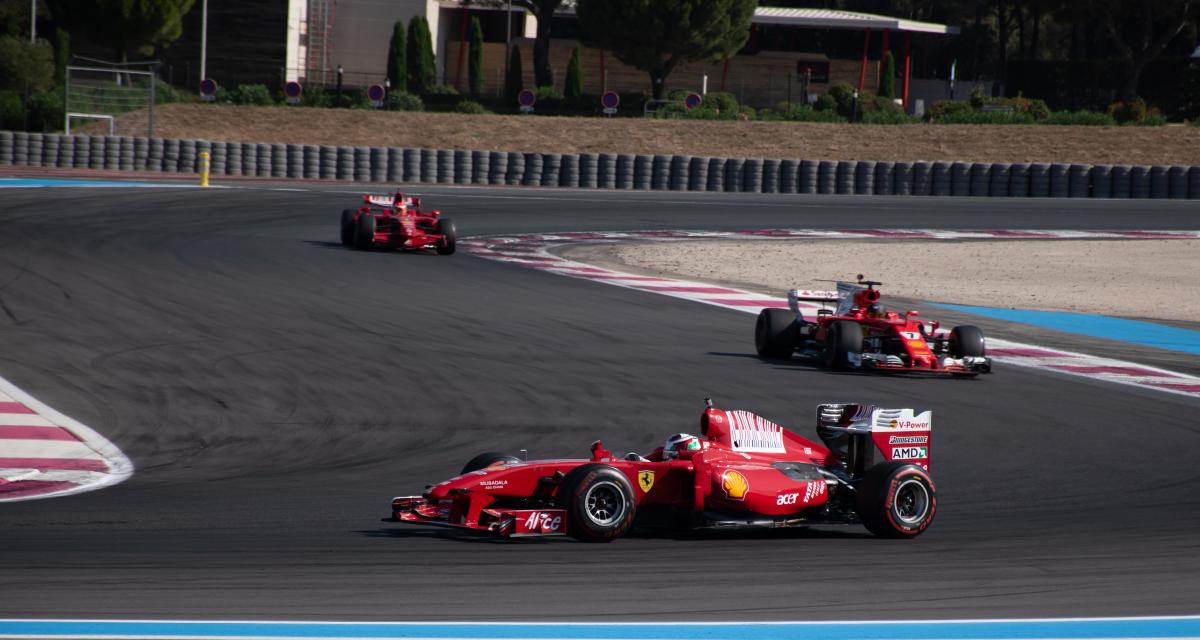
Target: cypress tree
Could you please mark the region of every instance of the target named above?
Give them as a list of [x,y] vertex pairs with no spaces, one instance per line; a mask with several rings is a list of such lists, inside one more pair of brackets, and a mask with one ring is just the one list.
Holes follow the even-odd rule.
[[483,35],[480,20],[476,17],[472,17],[470,24],[469,49],[469,63],[468,68],[470,93],[474,95],[482,94]]
[[890,99],[895,99],[895,77],[896,73],[895,66],[895,61],[890,51],[885,54],[884,65],[884,71],[879,93],[880,96]]
[[415,93],[423,93],[429,90],[436,82],[434,55],[432,51],[432,42],[427,20],[420,16],[415,16],[408,25],[407,48],[407,59],[408,89]]
[[564,89],[563,93],[566,98],[581,98],[583,91],[583,86],[581,62],[581,48],[577,45],[574,49],[570,58],[567,70]]
[[510,108],[517,105],[517,98],[523,87],[523,72],[519,46],[513,46],[511,52],[509,66],[505,81],[505,99],[506,103]]
[[394,25],[392,37],[389,44],[387,74],[391,87],[391,91],[399,92],[407,90],[407,78],[408,74],[407,57],[407,50],[404,24],[402,20],[397,20]]

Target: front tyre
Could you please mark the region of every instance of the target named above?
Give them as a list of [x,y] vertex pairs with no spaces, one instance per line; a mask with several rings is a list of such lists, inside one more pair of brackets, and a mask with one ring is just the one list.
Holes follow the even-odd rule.
[[826,365],[832,369],[841,370],[852,368],[850,354],[861,354],[863,343],[862,328],[857,322],[840,320],[831,322],[826,335]]
[[958,358],[967,357],[985,357],[985,340],[982,330],[977,327],[969,325],[955,326],[951,332],[949,348],[952,357]]
[[443,239],[436,245],[436,252],[440,255],[449,255],[455,253],[457,238],[456,227],[453,221],[448,218],[443,218],[438,221],[438,231],[443,235]]
[[376,218],[374,214],[370,212],[366,212],[359,216],[355,225],[355,234],[354,243],[356,247],[361,250],[371,250],[374,245],[374,237],[376,229]]
[[559,485],[555,498],[557,506],[567,511],[568,533],[577,540],[588,542],[610,542],[626,533],[633,523],[636,511],[633,489],[625,475],[613,467],[605,464],[592,463],[582,465],[569,472]]
[[915,464],[894,461],[878,464],[871,468],[857,486],[856,509],[865,527],[876,536],[891,538],[912,538],[924,532],[932,522],[936,511],[936,492],[928,472]]
[[344,209],[341,215],[341,229],[340,239],[343,246],[353,246],[355,238],[355,220],[356,210],[352,209]]
[[796,337],[797,331],[795,314],[785,309],[773,308],[765,308],[759,314],[756,322],[755,333],[755,347],[759,356],[765,358],[786,358],[792,355],[796,347]]

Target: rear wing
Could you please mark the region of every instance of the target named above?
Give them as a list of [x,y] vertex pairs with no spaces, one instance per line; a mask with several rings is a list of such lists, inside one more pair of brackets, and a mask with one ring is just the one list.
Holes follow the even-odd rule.
[[915,464],[929,470],[931,444],[932,410],[919,411],[907,408],[892,409],[862,404],[822,404],[817,407],[817,432],[829,448],[845,460],[853,476],[865,472],[878,457],[886,461],[900,461]]
[[839,298],[839,293],[832,291],[818,291],[812,290],[790,289],[787,294],[788,304],[788,308],[797,315],[798,319],[803,319],[802,312],[803,308],[816,309],[824,308],[824,304],[819,305],[805,304],[815,302],[823,303],[836,302]]
[[369,205],[388,208],[401,204],[408,208],[418,209],[420,204],[420,199],[416,197],[407,197],[400,194],[393,195],[373,194],[366,194],[363,201]]

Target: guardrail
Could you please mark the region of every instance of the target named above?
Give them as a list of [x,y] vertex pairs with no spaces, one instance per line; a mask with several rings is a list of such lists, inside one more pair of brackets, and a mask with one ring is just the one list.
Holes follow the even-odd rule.
[[226,142],[122,136],[66,135],[0,131],[0,165],[185,173],[198,173],[200,152],[209,152],[212,179],[228,176],[391,183],[503,185],[612,189],[803,194],[907,195],[926,196],[1200,199],[1200,166],[1025,163],[851,161],[729,158],[684,155],[578,154]]

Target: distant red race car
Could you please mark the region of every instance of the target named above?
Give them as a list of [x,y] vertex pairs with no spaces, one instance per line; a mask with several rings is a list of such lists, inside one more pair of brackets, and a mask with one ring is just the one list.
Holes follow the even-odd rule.
[[880,537],[911,538],[928,529],[936,510],[936,492],[929,473],[931,413],[854,404],[823,404],[817,408],[817,431],[828,449],[750,412],[718,410],[709,401],[700,421],[701,436],[678,434],[668,439],[667,444],[644,456],[633,452],[617,458],[598,441],[591,445],[591,459],[556,459],[527,461],[492,451],[472,458],[458,476],[429,487],[423,495],[393,498],[389,521],[450,527],[505,537],[569,535],[581,541],[608,542],[634,529],[713,529],[759,527],[775,528],[835,524],[861,524]]
[[419,249],[434,248],[438,254],[445,255],[454,254],[456,246],[456,227],[451,219],[441,217],[440,210],[420,211],[421,202],[419,197],[408,197],[398,191],[393,195],[364,195],[364,204],[357,209],[344,209],[341,216],[341,243],[364,251],[379,248],[402,249]]
[[[788,291],[789,309],[767,308],[760,311],[755,328],[755,344],[758,355],[767,358],[785,358],[797,353],[820,360],[832,369],[853,369],[946,374],[970,376],[991,372],[991,359],[985,355],[985,340],[981,329],[970,325],[959,325],[948,332],[940,331],[938,321],[923,322],[917,311],[906,311],[902,317],[897,311],[884,309],[880,303],[879,282],[866,280],[859,274],[857,283],[837,282],[837,296],[797,290]],[[806,319],[797,303],[802,300],[826,302],[836,300],[837,309],[819,309],[814,319]]]

